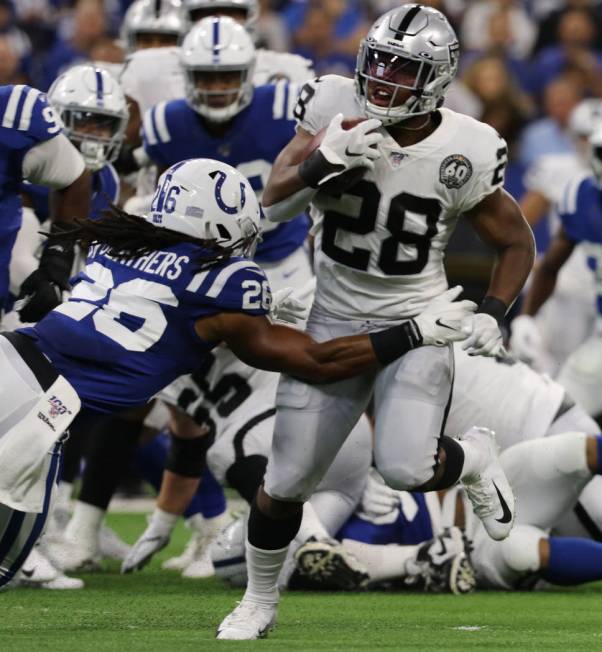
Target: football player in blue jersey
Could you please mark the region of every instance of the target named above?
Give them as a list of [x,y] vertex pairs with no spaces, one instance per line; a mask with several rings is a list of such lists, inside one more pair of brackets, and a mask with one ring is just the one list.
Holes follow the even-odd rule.
[[73,252],[54,242],[53,234],[75,218],[87,216],[90,199],[90,179],[81,156],[63,133],[60,121],[44,95],[38,90],[22,85],[0,87],[0,205],[3,209],[0,224],[0,311],[6,302],[9,285],[9,263],[13,246],[21,224],[22,204],[20,189],[23,179],[52,188],[51,212],[53,221],[50,238],[42,254],[39,267],[24,282],[21,289],[21,313],[24,321],[35,321],[60,302],[62,290],[67,288]]
[[[119,178],[112,164],[118,155],[124,136],[128,113],[125,97],[119,85],[108,72],[88,64],[73,66],[54,81],[48,93],[49,102],[62,121],[63,132],[81,153],[86,167],[92,174],[92,196],[89,216],[98,219],[111,203],[118,203],[120,186]],[[15,244],[14,255],[34,262],[34,256],[40,240],[28,234],[43,222],[49,217],[49,188],[25,181],[22,185],[22,191],[36,214],[28,216],[34,223],[34,229],[25,224]],[[21,263],[21,274],[25,271]],[[15,283],[11,274],[11,285]],[[23,220],[28,219],[24,212]]]
[[18,571],[44,527],[57,474],[64,433],[83,405],[82,419],[143,404],[169,383],[199,366],[207,352],[223,341],[245,363],[269,370],[290,373],[309,382],[327,383],[378,368],[416,347],[427,345],[443,346],[466,338],[461,324],[477,307],[470,301],[453,301],[461,290],[456,288],[433,300],[418,317],[380,332],[317,342],[305,333],[269,322],[271,292],[263,271],[251,259],[259,234],[260,206],[247,179],[231,166],[207,158],[179,162],[161,175],[150,214],[141,218],[115,210],[100,220],[81,220],[78,228],[60,233],[60,243],[88,243],[87,266],[76,279],[71,296],[36,325],[0,335],[0,429],[0,587]]
[[602,190],[602,129],[598,128],[590,135],[590,161],[594,175],[584,174],[577,176],[567,185],[563,198],[558,207],[561,222],[561,226],[545,254],[535,268],[533,280],[522,306],[522,315],[535,316],[554,290],[559,272],[572,254],[577,244],[581,244],[585,252],[587,263],[594,275],[597,315],[590,336],[567,359],[561,368],[557,380],[594,419],[602,416],[602,395],[599,388],[602,378],[602,210],[601,206]]

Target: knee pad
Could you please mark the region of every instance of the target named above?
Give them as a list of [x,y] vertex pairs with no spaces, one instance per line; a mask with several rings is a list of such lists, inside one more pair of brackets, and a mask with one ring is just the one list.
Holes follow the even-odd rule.
[[165,469],[182,476],[194,478],[199,478],[205,465],[207,451],[213,441],[213,437],[207,436],[190,439],[186,439],[175,436],[171,433],[171,446],[166,460]]
[[432,478],[433,472],[432,467],[428,469],[423,469],[422,472],[401,463],[393,465],[377,465],[376,467],[388,486],[393,489],[400,490],[411,491],[424,485]]
[[517,573],[530,573],[538,571],[541,565],[539,551],[539,541],[543,538],[547,538],[547,534],[544,531],[532,526],[520,525],[516,525],[508,537],[508,538],[498,543],[500,547],[502,559],[510,569]]

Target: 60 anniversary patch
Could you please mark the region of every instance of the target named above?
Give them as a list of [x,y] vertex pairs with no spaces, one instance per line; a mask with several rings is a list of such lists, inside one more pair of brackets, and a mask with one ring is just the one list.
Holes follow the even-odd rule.
[[472,175],[473,170],[471,162],[464,156],[460,154],[454,154],[445,158],[440,166],[439,177],[441,182],[447,187],[451,189],[457,189],[464,185],[469,180]]

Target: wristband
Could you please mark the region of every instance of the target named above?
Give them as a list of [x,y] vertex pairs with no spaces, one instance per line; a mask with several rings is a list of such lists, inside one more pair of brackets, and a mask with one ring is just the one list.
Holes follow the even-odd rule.
[[508,308],[504,302],[496,297],[486,296],[482,301],[476,312],[489,314],[491,316],[500,324],[502,324]]
[[369,335],[374,352],[377,359],[382,365],[387,365],[402,356],[409,351],[422,345],[423,341],[422,335],[415,321],[411,319],[401,324],[382,331],[371,333]]
[[340,171],[344,170],[344,166],[330,163],[318,148],[306,159],[298,166],[298,173],[300,177],[306,185],[312,188],[317,188],[322,180],[326,177]]

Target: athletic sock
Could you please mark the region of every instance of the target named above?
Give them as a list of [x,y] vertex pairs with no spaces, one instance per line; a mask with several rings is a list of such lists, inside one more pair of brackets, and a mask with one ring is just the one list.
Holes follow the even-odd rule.
[[180,516],[163,510],[159,507],[155,507],[149,519],[149,528],[155,533],[160,536],[170,536],[177,523]]
[[550,551],[548,567],[541,576],[550,583],[569,586],[602,579],[602,544],[588,539],[565,537],[549,537],[549,543]]
[[92,541],[96,538],[101,527],[106,511],[100,508],[78,500],[75,505],[72,517],[65,530],[65,538],[74,541],[79,542],[83,540]]
[[277,550],[268,550],[257,548],[246,541],[246,558],[248,577],[247,587],[244,598],[256,602],[271,604],[275,604],[279,601],[278,578],[288,550],[288,546]]
[[474,477],[482,468],[482,456],[480,451],[470,441],[456,440],[464,452],[464,461],[461,473],[461,477],[462,481],[472,481]]
[[415,559],[419,545],[375,545],[349,539],[344,539],[342,543],[344,548],[353,554],[366,568],[370,576],[370,580],[375,582],[404,577],[407,575],[406,562]]

